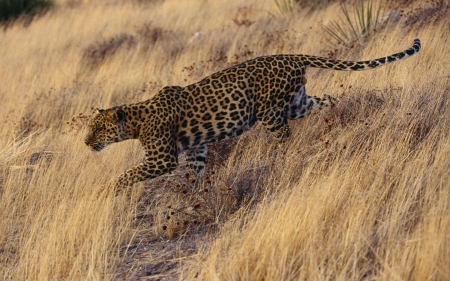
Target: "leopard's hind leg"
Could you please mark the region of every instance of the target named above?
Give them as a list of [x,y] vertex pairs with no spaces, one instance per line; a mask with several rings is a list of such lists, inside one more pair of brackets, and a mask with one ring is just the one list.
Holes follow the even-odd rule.
[[187,163],[189,170],[193,173],[196,178],[200,178],[203,177],[204,173],[205,163],[207,153],[207,149],[206,145],[201,145],[203,146],[198,146],[187,151],[186,156]]
[[286,117],[289,119],[294,119],[302,118],[310,114],[318,111],[325,107],[329,107],[334,105],[336,103],[336,99],[328,95],[324,95],[324,99],[306,95],[305,85],[302,85],[299,91],[297,92],[289,106],[286,113]]
[[263,126],[273,134],[280,142],[284,142],[286,140],[290,137],[290,129],[286,118],[284,113],[281,109],[277,111],[269,111],[265,114],[260,117],[259,120]]

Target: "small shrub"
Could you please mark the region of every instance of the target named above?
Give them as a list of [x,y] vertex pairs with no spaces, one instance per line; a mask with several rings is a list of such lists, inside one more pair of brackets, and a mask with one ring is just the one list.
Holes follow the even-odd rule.
[[53,0],[0,0],[0,23],[5,23],[18,18],[25,15],[27,19],[27,23],[39,12],[47,9],[53,5]]
[[124,33],[122,33],[98,43],[94,43],[86,48],[83,53],[83,58],[85,62],[89,67],[94,68],[98,66],[104,62],[108,58],[112,56],[122,49],[130,49],[136,45],[136,41],[134,36]]
[[340,22],[333,21],[329,27],[325,26],[324,30],[333,38],[332,43],[348,45],[357,40],[360,41],[364,38],[373,34],[373,33],[386,26],[389,21],[390,15],[386,16],[383,12],[385,10],[386,2],[380,2],[376,5],[373,0],[368,1],[365,5],[365,0],[356,0],[353,4],[353,12],[350,14],[348,7],[344,2],[340,4],[342,16]]
[[143,48],[146,50],[155,45],[158,41],[162,41],[166,39],[171,36],[170,31],[160,27],[154,27],[151,23],[147,23],[137,28],[136,29],[136,33],[140,39],[143,45]]
[[155,50],[155,47],[160,49],[165,53],[166,57],[173,58],[179,55],[183,51],[184,47],[185,38],[185,34],[154,25],[154,24],[150,22],[136,28],[136,36],[138,39],[141,46],[141,50],[145,52],[151,52]]
[[450,9],[450,2],[443,0],[432,0],[426,2],[427,4],[422,6],[418,6],[414,8],[412,12],[406,14],[406,19],[403,23],[403,25],[406,29],[410,30],[414,28],[419,30],[423,25],[431,23],[431,22],[440,20],[446,17]]
[[275,0],[277,7],[281,13],[289,13],[293,11],[295,2],[292,0]]

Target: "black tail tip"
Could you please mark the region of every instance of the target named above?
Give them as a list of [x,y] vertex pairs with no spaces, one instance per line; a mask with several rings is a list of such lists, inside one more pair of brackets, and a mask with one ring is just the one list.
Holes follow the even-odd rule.
[[419,38],[415,38],[417,39],[414,39],[413,46],[412,45],[411,50],[415,53],[419,52],[421,48],[421,42]]

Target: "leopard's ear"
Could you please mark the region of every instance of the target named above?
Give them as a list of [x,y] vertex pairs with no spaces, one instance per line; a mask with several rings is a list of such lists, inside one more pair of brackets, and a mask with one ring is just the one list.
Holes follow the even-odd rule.
[[109,108],[111,109],[104,110],[104,116],[108,118],[108,120],[114,123],[118,123],[124,121],[125,119],[125,112],[119,108]]
[[101,113],[105,111],[104,109],[96,108],[99,114],[100,113]]

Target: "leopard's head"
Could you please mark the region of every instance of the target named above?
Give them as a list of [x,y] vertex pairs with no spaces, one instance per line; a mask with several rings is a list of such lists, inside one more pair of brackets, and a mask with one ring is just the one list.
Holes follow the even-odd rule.
[[121,109],[117,108],[111,108],[106,110],[102,109],[97,109],[98,113],[93,117],[88,126],[88,132],[84,143],[94,151],[100,151],[108,145],[115,142],[119,142],[123,140],[123,131],[125,119],[125,113]]

